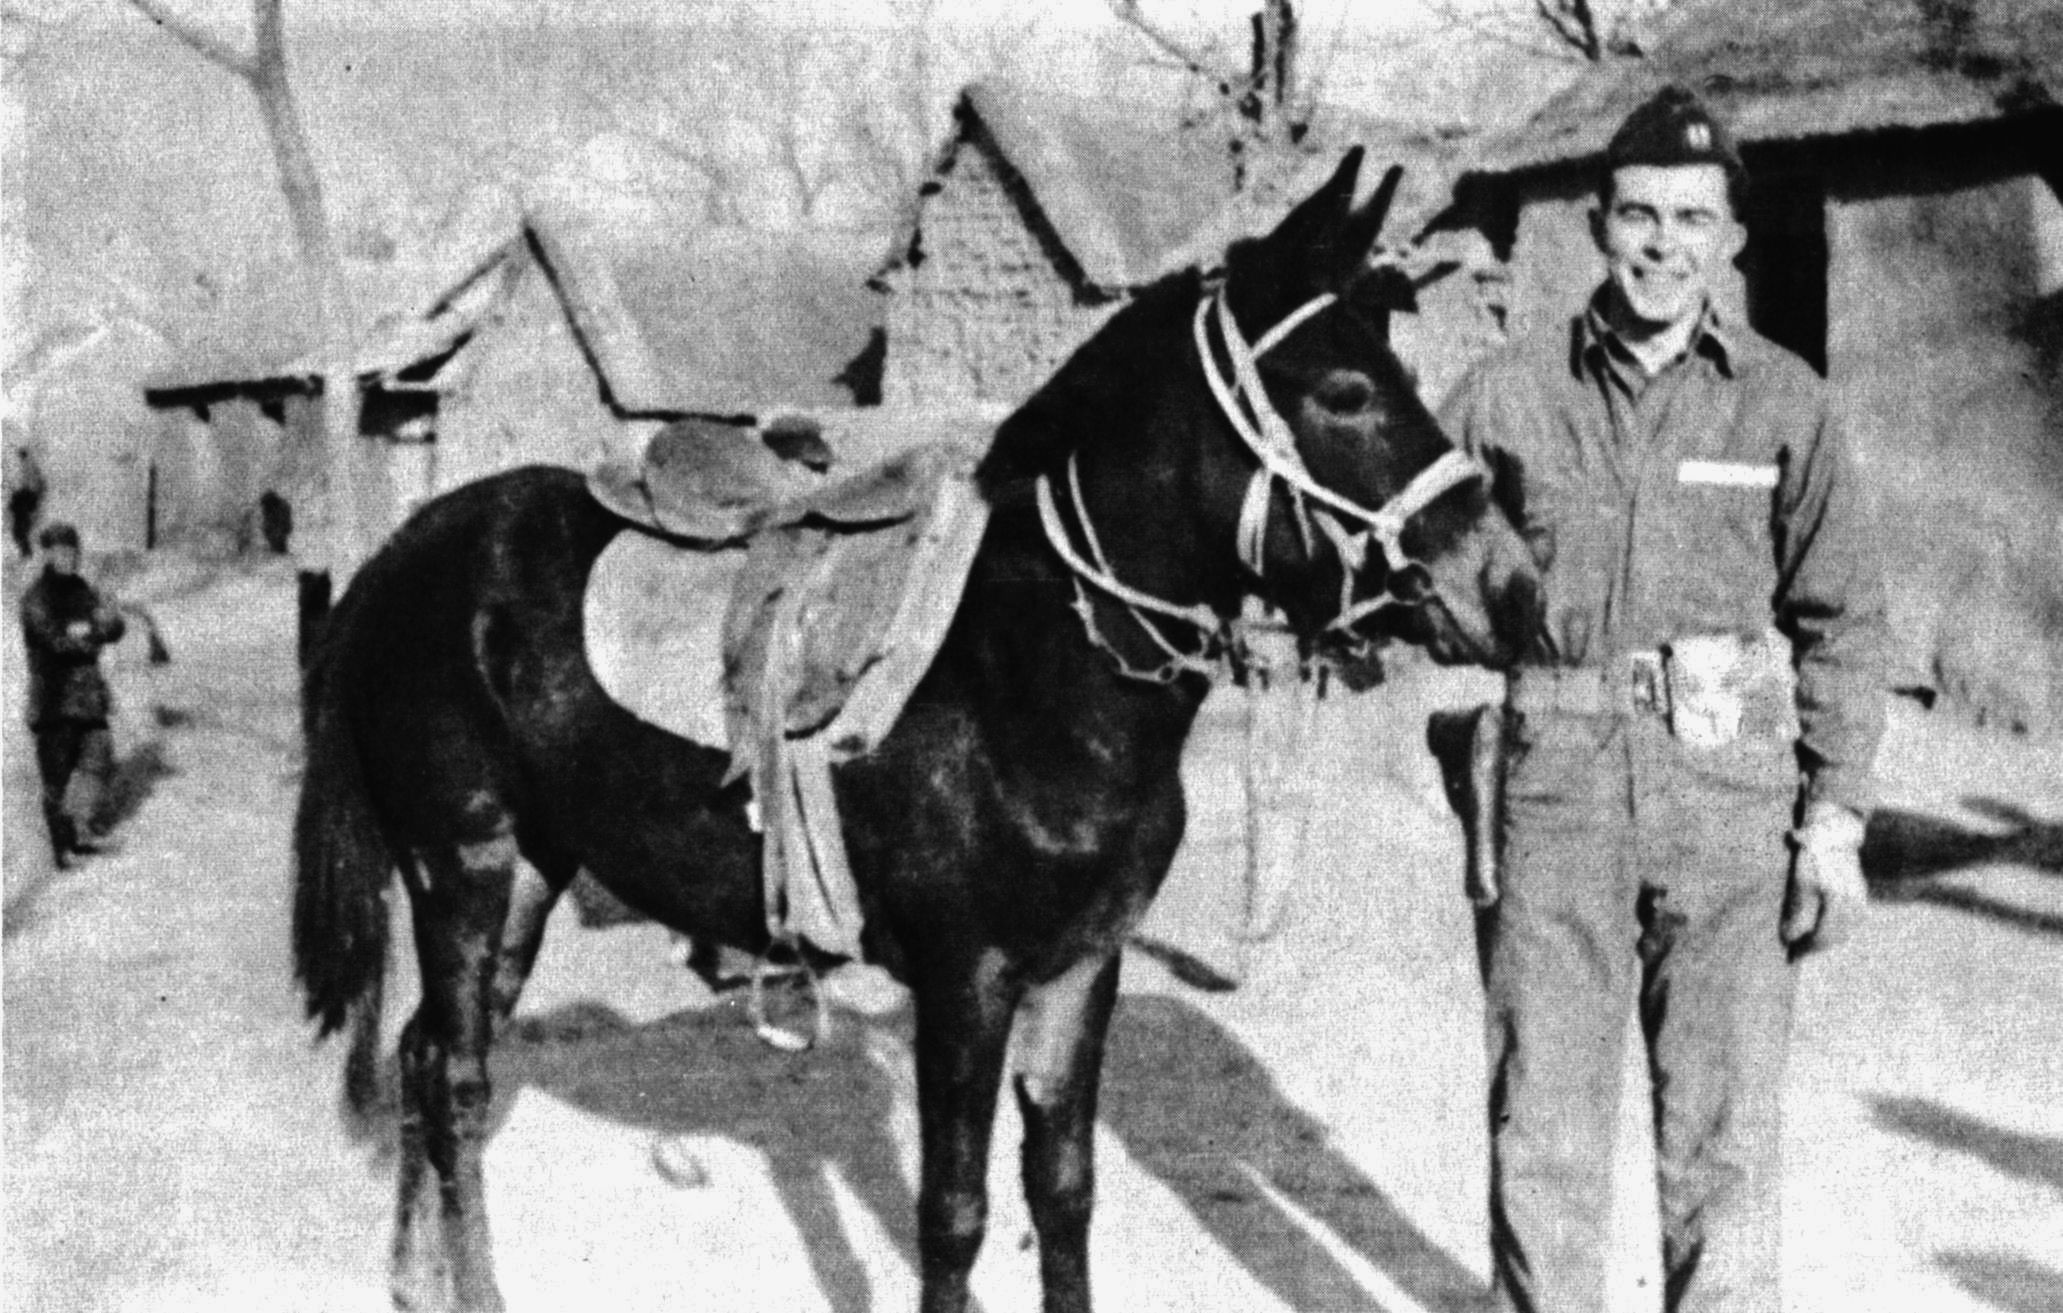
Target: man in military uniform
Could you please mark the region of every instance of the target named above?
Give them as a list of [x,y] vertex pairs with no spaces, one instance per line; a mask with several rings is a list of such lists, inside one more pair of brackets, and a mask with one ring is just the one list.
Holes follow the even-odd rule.
[[23,595],[20,605],[29,675],[28,723],[36,739],[44,812],[57,863],[62,868],[73,855],[97,851],[96,839],[84,834],[66,806],[67,789],[83,762],[92,771],[104,771],[111,758],[109,688],[97,664],[101,647],[119,641],[127,628],[122,617],[79,573],[81,552],[79,535],[72,525],[59,521],[44,527],[37,540],[46,555],[45,569]]
[[1780,1308],[1780,1103],[1798,957],[1845,935],[1866,902],[1858,856],[1884,712],[1881,691],[1886,619],[1855,471],[1818,379],[1803,363],[1713,306],[1710,282],[1741,250],[1742,163],[1727,132],[1690,93],[1672,87],[1630,115],[1606,149],[1592,226],[1608,275],[1583,312],[1481,364],[1459,387],[1444,418],[1452,435],[1491,468],[1496,494],[1532,543],[1544,580],[1547,658],[1512,674],[1499,884],[1479,921],[1490,1049],[1491,1247],[1500,1308],[1587,1313],[1604,1307],[1611,1168],[1627,1017],[1637,1007],[1652,1078],[1666,1307],[1674,1313]]

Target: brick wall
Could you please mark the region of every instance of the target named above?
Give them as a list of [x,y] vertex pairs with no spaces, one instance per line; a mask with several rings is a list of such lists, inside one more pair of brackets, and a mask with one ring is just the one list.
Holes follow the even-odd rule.
[[937,179],[939,189],[925,200],[919,219],[919,258],[892,272],[882,399],[889,405],[930,406],[969,403],[1016,404],[1038,388],[1120,303],[1083,305],[1012,194],[1014,181],[985,137],[963,137]]

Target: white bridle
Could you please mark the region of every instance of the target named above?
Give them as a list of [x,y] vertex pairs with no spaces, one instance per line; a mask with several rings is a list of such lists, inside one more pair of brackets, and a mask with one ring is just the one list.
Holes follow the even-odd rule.
[[[1258,577],[1264,577],[1265,539],[1276,479],[1287,485],[1306,551],[1315,547],[1310,528],[1315,523],[1334,545],[1343,565],[1341,610],[1327,628],[1347,630],[1384,606],[1417,604],[1388,591],[1356,604],[1352,597],[1355,578],[1365,566],[1370,538],[1380,547],[1392,580],[1418,564],[1400,542],[1410,519],[1455,485],[1483,474],[1481,466],[1457,450],[1446,451],[1379,508],[1371,509],[1318,483],[1303,462],[1292,431],[1268,399],[1258,368],[1259,358],[1337,300],[1330,292],[1306,301],[1249,346],[1239,331],[1222,287],[1199,302],[1192,325],[1203,372],[1227,420],[1260,462],[1243,499],[1236,540],[1240,560]],[[1208,606],[1173,604],[1126,585],[1113,574],[1082,500],[1075,458],[1069,455],[1068,480],[1075,515],[1094,561],[1081,558],[1059,516],[1047,475],[1036,480],[1036,495],[1044,529],[1055,550],[1076,574],[1077,609],[1093,643],[1112,652],[1122,674],[1159,683],[1172,682],[1181,672],[1215,673],[1207,655],[1223,636],[1227,622]],[[1169,660],[1143,670],[1128,665],[1097,632],[1083,580],[1123,603]],[[1208,640],[1202,653],[1184,651],[1169,641],[1141,612],[1160,614],[1195,626]],[[1221,374],[1209,338],[1209,323],[1215,317],[1233,371],[1231,381]],[[1362,523],[1360,532],[1349,531],[1341,519]]]

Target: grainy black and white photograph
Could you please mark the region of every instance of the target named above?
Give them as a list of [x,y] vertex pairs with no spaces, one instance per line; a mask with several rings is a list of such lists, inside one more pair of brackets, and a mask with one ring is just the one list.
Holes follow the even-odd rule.
[[6,484],[1,1311],[18,1313],[2063,1313],[2063,0],[0,0],[0,403]]

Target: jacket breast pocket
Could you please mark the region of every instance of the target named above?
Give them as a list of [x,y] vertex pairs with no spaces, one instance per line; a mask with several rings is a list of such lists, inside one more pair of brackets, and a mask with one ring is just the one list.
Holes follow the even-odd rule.
[[1678,599],[1688,615],[1699,616],[1706,627],[1718,629],[1750,624],[1757,629],[1768,617],[1746,614],[1746,604],[1764,611],[1775,581],[1774,518],[1778,468],[1774,463],[1683,461],[1668,494],[1668,536],[1672,544],[1658,565],[1668,577],[1660,582],[1666,594]]

